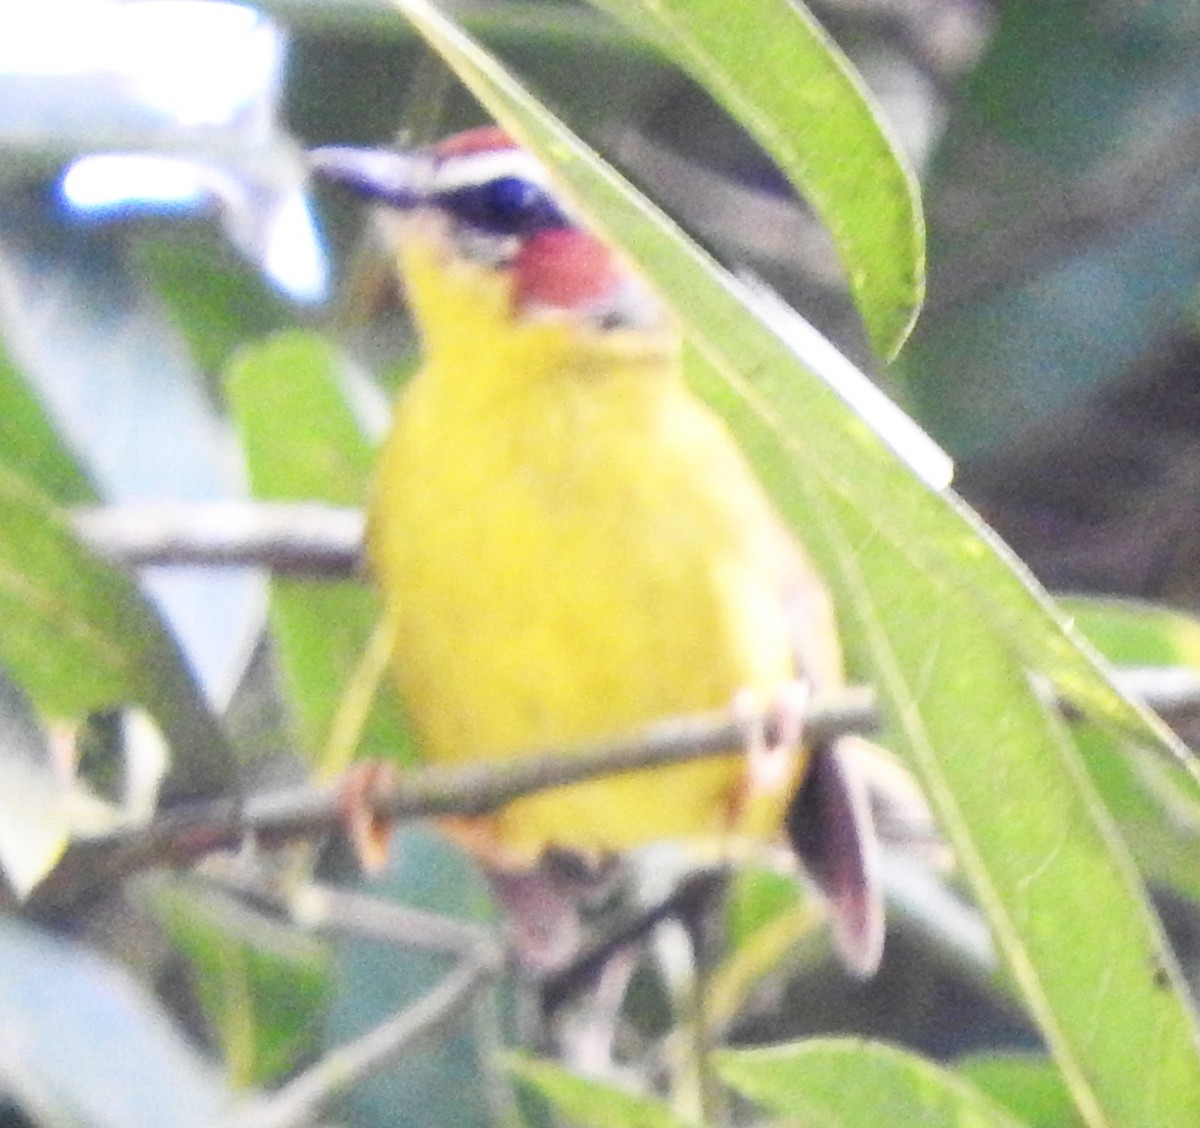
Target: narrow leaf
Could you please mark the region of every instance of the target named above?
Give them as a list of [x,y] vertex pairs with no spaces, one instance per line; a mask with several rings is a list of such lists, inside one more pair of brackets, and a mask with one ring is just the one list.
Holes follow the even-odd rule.
[[1070,1100],[1070,1095],[1052,1061],[1045,1056],[1030,1054],[996,1054],[972,1056],[957,1060],[954,1070],[1017,1116],[1031,1128],[1082,1128],[1083,1123]]
[[233,759],[222,735],[161,621],[127,576],[94,557],[75,538],[65,516],[31,483],[0,464],[0,523],[6,532],[0,540],[0,658],[45,717],[77,719],[90,712],[127,704],[142,705],[154,718],[172,748],[173,787],[192,795],[226,793],[233,780]]
[[1077,596],[1060,599],[1060,604],[1079,630],[1114,664],[1129,666],[1187,666],[1200,669],[1200,620],[1167,607],[1133,599]]
[[[1187,994],[1123,841],[1062,722],[1039,698],[1020,663],[977,610],[969,606],[943,577],[923,575],[877,540],[862,515],[836,500],[820,529],[841,553],[844,580],[856,590],[847,605],[871,645],[878,690],[887,704],[890,726],[917,770],[944,833],[990,925],[1007,968],[1046,1039],[1084,1121],[1092,1126],[1185,1123],[1200,1117],[1200,1037]],[[1145,1057],[1130,1058],[1131,1038],[1145,1046]]]
[[[1200,868],[1195,864],[1200,843],[1200,799],[1176,786],[1158,758],[1091,723],[1074,726],[1073,735],[1109,810],[1122,827],[1140,868],[1150,879],[1170,886],[1200,903]],[[1062,602],[1077,626],[1114,665],[1200,668],[1200,622],[1173,609],[1132,600],[1073,596]]]
[[84,473],[55,432],[36,398],[9,358],[0,343],[0,461],[27,477],[36,479],[43,491],[60,504],[90,501],[96,497]]
[[233,899],[207,887],[185,881],[165,880],[147,885],[142,892],[192,966],[197,995],[219,1043],[233,1084],[239,1088],[269,1083],[294,1070],[315,1050],[325,1003],[330,993],[327,953],[315,940],[285,925],[255,913]]
[[877,353],[889,359],[900,349],[916,318],[924,291],[924,228],[915,178],[881,119],[877,106],[854,69],[804,5],[793,0],[743,0],[733,7],[724,0],[593,0],[652,38],[672,59],[694,76],[755,138],[777,162],[798,192],[810,202],[834,238],[856,303]]

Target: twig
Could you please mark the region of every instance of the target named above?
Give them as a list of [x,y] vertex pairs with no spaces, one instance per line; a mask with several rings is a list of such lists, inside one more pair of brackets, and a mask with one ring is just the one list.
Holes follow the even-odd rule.
[[470,958],[500,965],[505,955],[492,929],[393,901],[313,881],[305,881],[297,887],[283,889],[264,878],[262,873],[247,869],[244,857],[211,858],[200,873],[203,881],[235,895],[255,907],[288,917],[308,931],[332,938],[341,937],[364,938],[415,951],[456,958]]
[[306,928],[328,936],[349,936],[372,939],[412,950],[476,960],[498,969],[504,961],[503,948],[492,931],[486,928],[407,905],[329,886],[309,882],[292,894],[287,904],[292,917]]
[[[388,820],[452,814],[468,816],[482,815],[529,793],[603,776],[676,764],[707,756],[742,755],[745,720],[726,711],[668,720],[626,737],[571,750],[557,750],[499,762],[486,762],[453,768],[427,767],[409,769],[392,779],[381,778],[370,797],[375,815]],[[221,801],[173,810],[146,827],[124,829],[89,840],[89,845],[110,850],[108,872],[129,872],[154,863],[188,859],[237,845],[248,833],[270,843],[321,834],[340,823],[339,792],[336,784],[304,786],[245,798],[241,803]],[[816,703],[806,722],[806,737],[818,743],[845,732],[869,730],[876,723],[871,692],[852,688]]]
[[231,1118],[221,1121],[218,1128],[290,1128],[311,1123],[336,1097],[387,1066],[417,1042],[432,1036],[454,1019],[498,972],[498,967],[482,958],[466,959],[418,1001],[359,1038],[326,1054],[320,1061],[272,1094]]
[[71,513],[76,533],[98,554],[114,562],[130,566],[158,565],[261,566],[280,572],[328,577],[350,576],[359,570],[364,523],[361,510],[314,503],[276,503],[245,501],[228,501],[199,504],[143,503],[78,508]]
[[[455,767],[413,767],[391,778],[382,775],[368,797],[373,811],[380,819],[393,820],[444,815],[479,816],[534,792],[610,775],[671,765],[709,756],[742,755],[745,719],[722,711],[668,720],[628,736],[575,749],[562,749],[510,759]],[[102,882],[159,864],[187,861],[224,849],[236,848],[249,834],[268,845],[324,834],[342,823],[341,797],[337,783],[301,786],[247,797],[241,801],[226,800],[173,809],[146,826],[124,828],[82,841],[78,849],[87,859],[74,873],[67,858],[39,888],[35,897],[61,904],[77,883],[82,893]],[[815,744],[852,732],[870,732],[879,724],[870,690],[849,688],[816,701],[806,723],[806,738]],[[1200,710],[1200,675],[1186,669],[1131,670],[1126,678],[1151,706],[1170,719],[1194,718]]]
[[730,875],[725,869],[710,868],[700,870],[684,879],[670,894],[649,908],[638,912],[613,926],[597,944],[581,953],[564,969],[547,977],[542,987],[543,1004],[547,1012],[555,1011],[574,994],[587,988],[617,952],[626,947],[638,943],[665,920],[680,920],[694,933],[700,917],[725,891]]
[[290,917],[310,931],[323,935],[374,939],[403,948],[453,957],[458,963],[436,987],[413,1004],[351,1042],[337,1048],[287,1084],[219,1122],[218,1128],[290,1128],[311,1123],[337,1096],[394,1062],[419,1039],[430,1037],[456,1017],[476,993],[499,974],[507,959],[500,939],[488,929],[405,905],[321,884],[307,883],[292,891],[283,891],[248,874],[240,861],[206,870],[206,879]]

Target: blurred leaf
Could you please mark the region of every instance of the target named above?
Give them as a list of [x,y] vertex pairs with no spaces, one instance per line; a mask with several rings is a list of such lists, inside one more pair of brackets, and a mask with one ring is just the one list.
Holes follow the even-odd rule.
[[[204,373],[197,368],[170,317],[142,274],[130,264],[122,232],[68,223],[43,191],[32,189],[0,197],[0,269],[11,282],[0,291],[0,329],[15,365],[65,445],[79,459],[101,498],[117,501],[193,501],[232,497],[243,493],[223,421],[217,416]],[[223,703],[241,669],[261,604],[261,590],[253,576],[228,570],[155,569],[140,576],[139,584],[158,605],[207,694]],[[34,467],[29,477],[40,484],[42,468]]]
[[1107,659],[1117,665],[1138,666],[1187,666],[1200,669],[1200,619],[1173,609],[1139,600],[1081,596],[1060,597],[1059,603],[1078,628]]
[[[1200,802],[1174,788],[1161,763],[1143,749],[1128,746],[1093,724],[1074,725],[1073,735],[1105,799],[1106,806],[1121,825],[1139,866],[1151,880],[1162,882],[1200,903],[1200,869],[1195,864],[1200,841]],[[1061,601],[1077,626],[1111,662],[1126,665],[1200,667],[1200,621],[1171,609],[1134,600],[1072,596]]]
[[733,1020],[764,977],[778,970],[799,941],[820,929],[824,922],[824,911],[806,892],[794,875],[776,872],[761,866],[740,866],[728,896],[725,912],[726,943],[721,962],[708,977],[706,1014],[709,1027],[719,1031]]
[[[320,500],[338,504],[362,505],[374,454],[351,413],[339,384],[340,359],[326,340],[295,331],[242,351],[229,371],[227,386],[231,407],[241,434],[255,494],[271,500]],[[301,744],[324,772],[339,772],[346,764],[327,761],[329,733],[345,691],[355,689],[355,675],[380,616],[380,603],[365,581],[317,582],[277,579],[272,581],[271,621],[289,699],[297,721]],[[409,760],[412,754],[400,717],[395,693],[378,691],[359,744],[359,755]]]
[[1085,1123],[1076,1110],[1061,1076],[1050,1059],[1042,1055],[999,1054],[995,1055],[973,1055],[956,1061],[954,1069],[1031,1128],[1083,1128]]
[[207,232],[207,239],[189,232],[175,231],[172,238],[149,239],[139,245],[138,260],[169,307],[198,365],[208,372],[221,372],[239,346],[282,329],[289,322],[289,312],[281,299],[264,284],[260,276],[216,243],[215,232]]
[[681,1117],[668,1105],[657,1099],[627,1092],[612,1085],[574,1073],[552,1062],[515,1053],[508,1056],[509,1069],[519,1081],[545,1098],[562,1118],[576,1128],[692,1128],[692,1122]]
[[71,822],[61,775],[54,770],[47,741],[25,696],[4,672],[0,670],[0,867],[10,888],[23,899],[59,859],[69,842]]
[[37,400],[9,358],[0,339],[0,461],[24,476],[38,481],[42,489],[55,501],[64,505],[95,500],[95,494],[85,475],[54,430]]
[[805,1124],[819,1124],[824,1128],[891,1128],[898,1125],[919,1125],[923,1128],[1018,1128],[1021,1124],[999,1105],[948,1070],[914,1054],[882,1044],[845,1039],[818,1039],[762,1049],[718,1051],[714,1056],[718,1073],[728,1085],[779,1116]]
[[233,761],[222,734],[189,676],[174,643],[129,578],[89,554],[74,537],[66,518],[31,484],[0,464],[0,523],[6,531],[0,542],[0,651],[4,663],[45,717],[72,719],[121,704],[141,704],[155,719],[173,749],[173,784],[190,794],[226,794],[233,782]]
[[1200,845],[1200,809],[1188,797],[1181,795],[1164,772],[1161,761],[1092,724],[1084,723],[1072,727],[1073,737],[1111,816],[1119,823],[1133,857],[1147,881],[1165,883],[1200,903],[1200,870],[1195,863]]
[[737,881],[730,890],[725,904],[725,930],[729,944],[735,948],[749,941],[759,930],[795,908],[803,896],[798,883],[793,875],[778,872],[760,865],[753,865],[739,871]]
[[793,0],[742,0],[733,8],[724,0],[593,0],[659,44],[669,57],[699,81],[778,163],[797,191],[810,202],[834,238],[856,303],[877,354],[889,360],[899,350],[914,323],[924,292],[924,228],[915,178],[884,125],[875,104],[859,76],[805,6]]
[[220,1046],[232,1084],[237,1088],[266,1085],[297,1069],[315,1049],[331,988],[328,953],[319,943],[289,925],[263,917],[215,890],[182,880],[153,882],[145,891],[158,918],[162,920],[175,943],[192,964],[195,989]]
[[4,1017],[4,1036],[0,1041],[0,1076],[2,1085],[39,1124],[70,1125],[74,1128],[142,1128],[154,1124],[188,1128],[211,1125],[232,1104],[232,1094],[224,1088],[214,1070],[188,1046],[159,1007],[126,972],[76,944],[9,919],[0,919],[0,1012]]

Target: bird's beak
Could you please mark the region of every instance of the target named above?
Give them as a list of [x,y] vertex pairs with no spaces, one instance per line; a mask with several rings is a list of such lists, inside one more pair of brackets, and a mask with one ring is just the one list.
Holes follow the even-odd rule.
[[423,155],[392,150],[343,146],[327,146],[309,150],[307,155],[309,166],[317,178],[346,187],[363,197],[389,206],[408,210],[420,205],[425,198],[425,185],[429,175],[429,160]]

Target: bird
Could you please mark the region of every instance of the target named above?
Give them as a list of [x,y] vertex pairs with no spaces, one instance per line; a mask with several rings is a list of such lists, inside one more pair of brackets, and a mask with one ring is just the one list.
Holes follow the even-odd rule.
[[[564,749],[624,735],[665,718],[734,705],[747,716],[797,717],[809,696],[844,684],[836,617],[825,581],[777,513],[725,423],[686,385],[678,321],[622,253],[594,231],[556,189],[546,168],[500,127],[486,124],[409,151],[328,146],[310,153],[317,176],[347,186],[376,205],[421,341],[423,363],[400,393],[376,469],[368,509],[367,557],[383,599],[396,688],[425,760],[437,764],[503,762],[535,750]],[[829,907],[835,946],[850,971],[868,976],[878,965],[884,936],[876,836],[850,736],[807,747],[799,731],[770,733],[749,720],[744,755],[721,755],[564,786],[529,795],[453,829],[493,873],[520,876],[558,850],[599,858],[654,842],[791,841]]]

